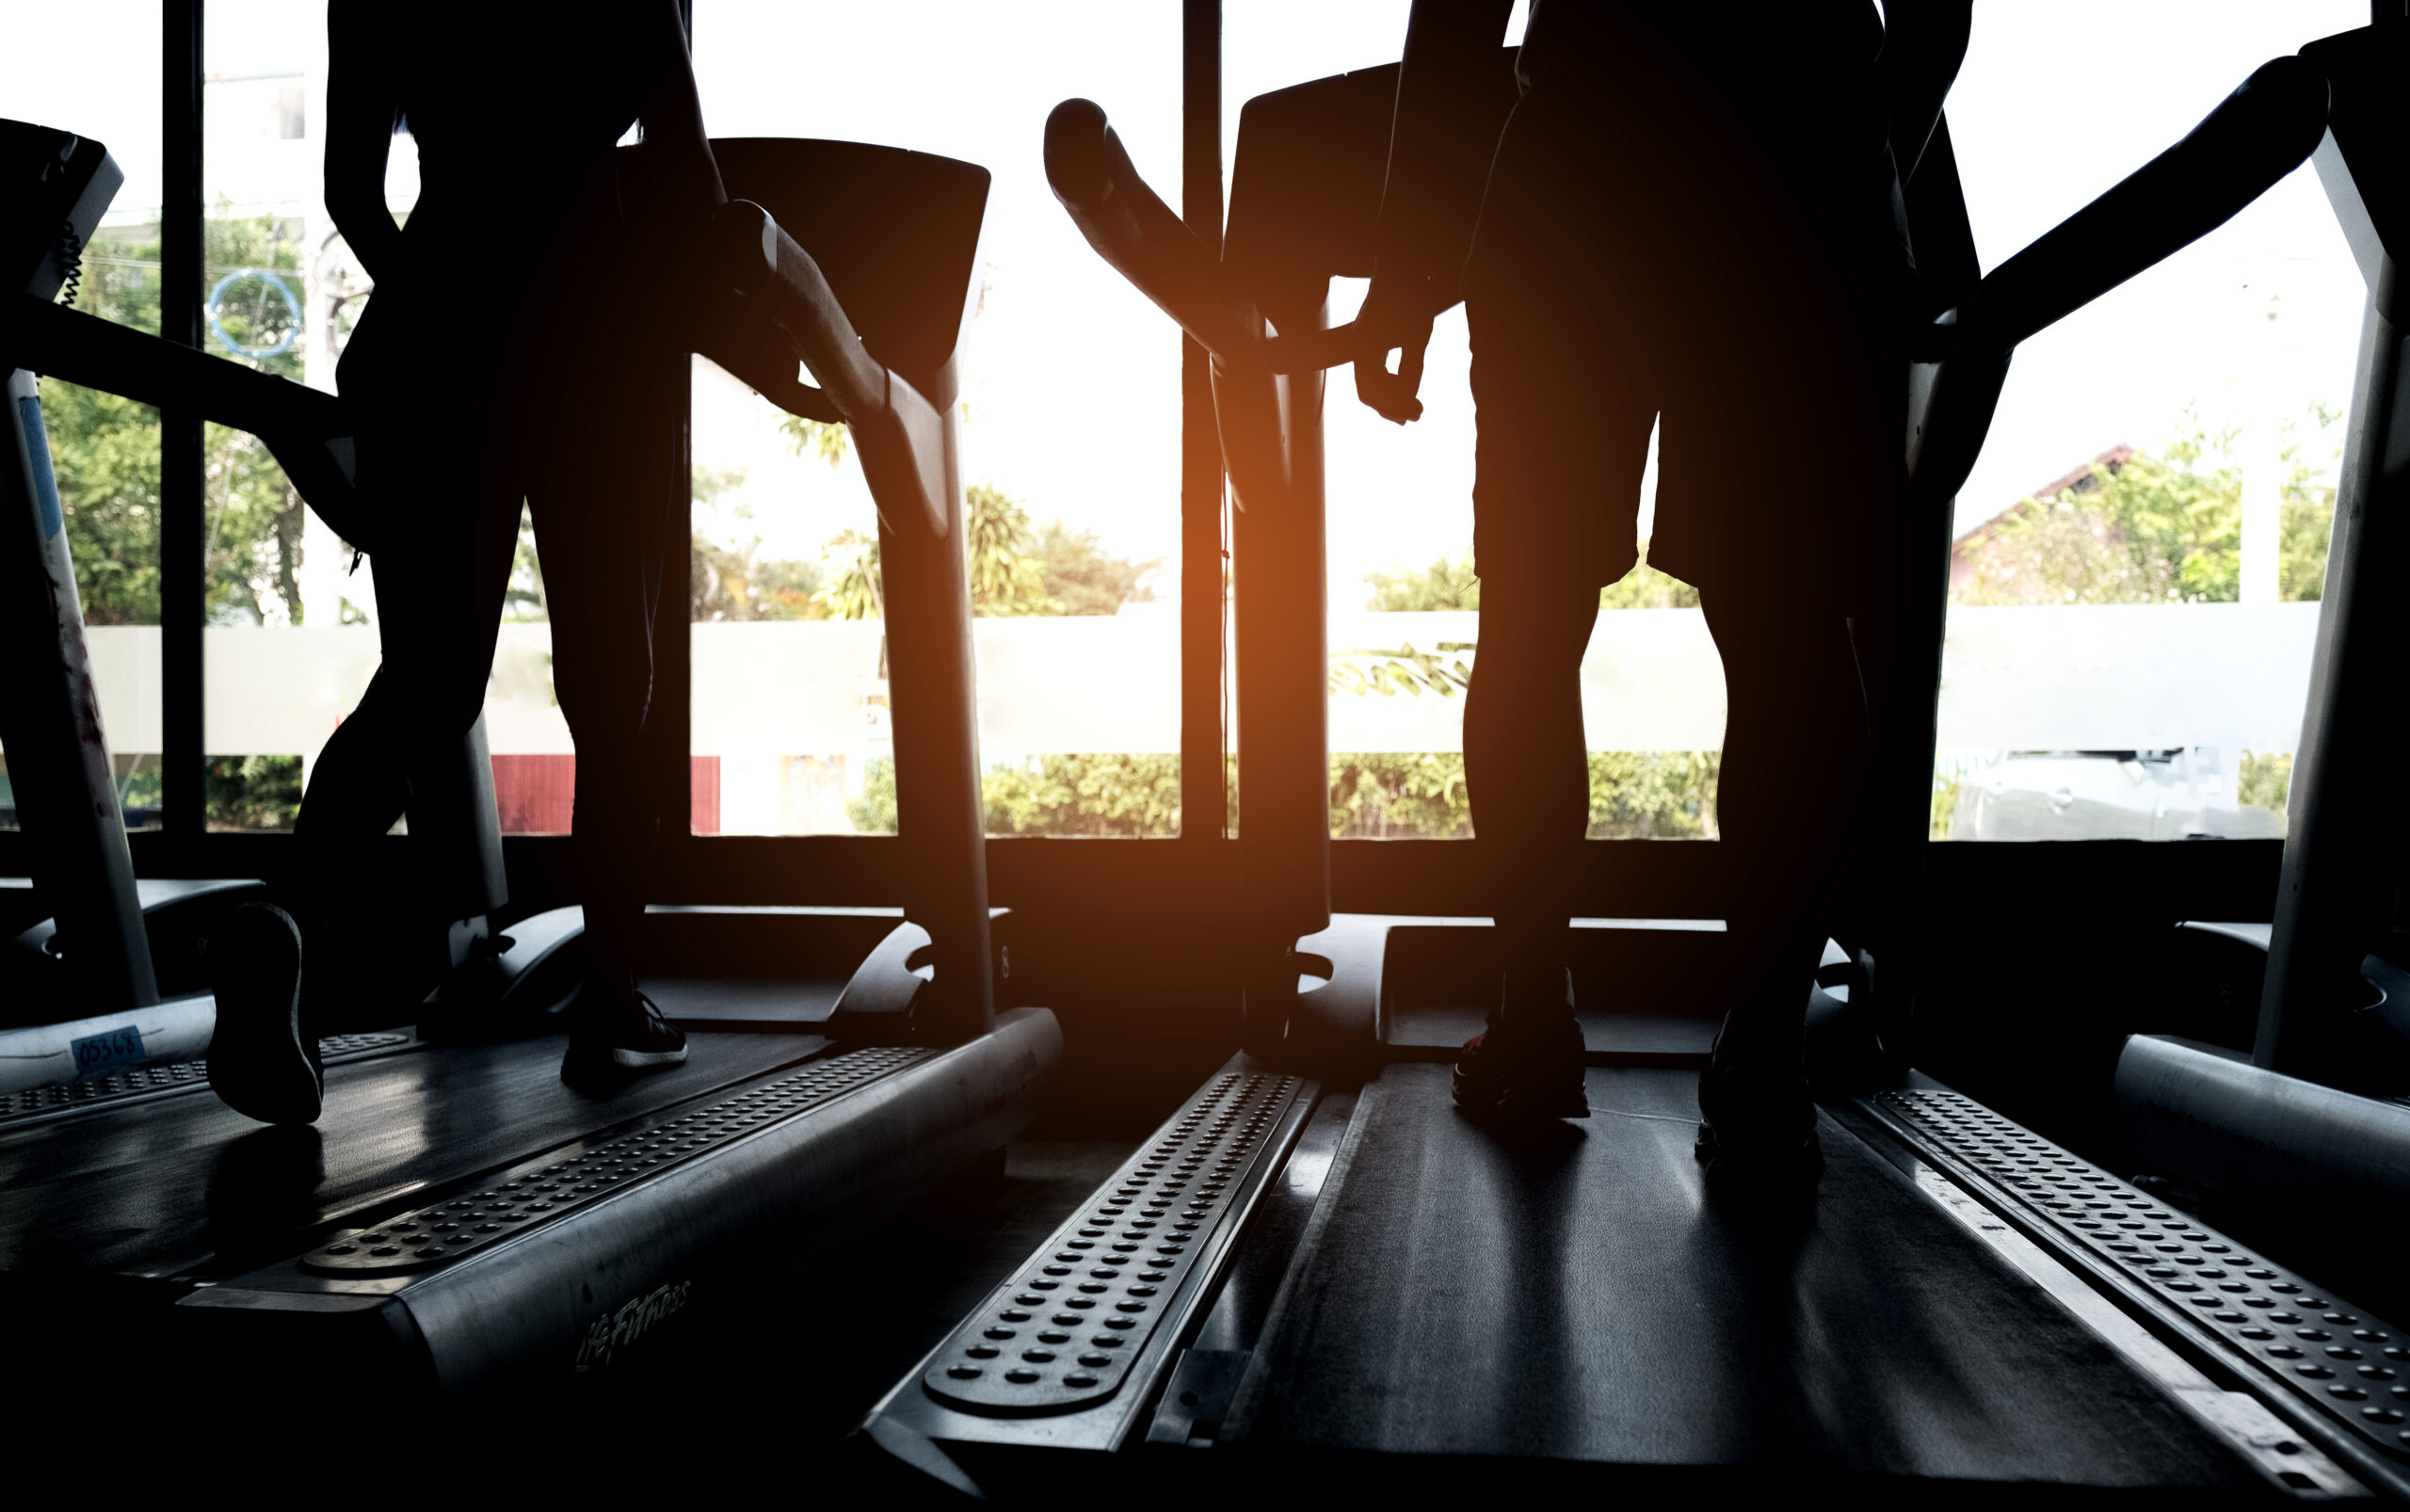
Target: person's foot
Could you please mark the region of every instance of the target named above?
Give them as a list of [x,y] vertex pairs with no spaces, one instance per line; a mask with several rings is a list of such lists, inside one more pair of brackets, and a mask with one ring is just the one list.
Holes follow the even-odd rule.
[[595,1077],[663,1069],[683,1063],[688,1055],[684,1033],[668,1022],[650,997],[631,986],[602,994],[589,986],[570,1007],[573,1024],[561,1071],[564,1080],[573,1082]]
[[1723,1189],[1786,1187],[1812,1182],[1823,1164],[1815,1130],[1816,1115],[1803,1069],[1794,1058],[1746,1061],[1727,1060],[1702,1072],[1699,1094],[1703,1121],[1695,1144],[1695,1156],[1704,1164],[1709,1185]]
[[323,1099],[323,1071],[314,1039],[304,1033],[300,1010],[302,941],[293,917],[272,904],[257,903],[239,906],[208,940],[208,958],[214,979],[217,1022],[205,1060],[211,1086],[227,1105],[251,1118],[273,1124],[309,1124],[320,1115]]
[[1455,1103],[1470,1117],[1511,1122],[1588,1118],[1590,1111],[1584,1088],[1583,1041],[1578,1024],[1568,1018],[1527,1028],[1512,1022],[1486,1030],[1466,1043],[1455,1065],[1452,1087]]

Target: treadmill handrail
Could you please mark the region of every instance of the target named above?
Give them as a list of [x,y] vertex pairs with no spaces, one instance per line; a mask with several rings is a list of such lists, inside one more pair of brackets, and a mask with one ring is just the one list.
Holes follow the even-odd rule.
[[2330,91],[2324,72],[2304,57],[2287,56],[2264,63],[2180,140],[2013,256],[1984,279],[1968,309],[1957,313],[1947,350],[2002,353],[2227,222],[2310,156],[2325,133]]
[[1045,166],[1051,187],[1092,248],[1227,367],[1305,374],[1342,364],[1353,357],[1342,338],[1352,325],[1267,335],[1265,316],[1223,264],[1140,177],[1100,105],[1077,98],[1061,103],[1050,115],[1045,131]]
[[718,270],[735,296],[761,302],[764,320],[821,385],[816,390],[779,366],[774,344],[732,339],[714,330],[699,342],[709,355],[782,408],[804,418],[846,423],[859,445],[875,499],[891,530],[902,528],[889,509],[917,510],[933,538],[943,540],[949,533],[948,511],[939,492],[943,473],[941,426],[935,408],[913,386],[872,357],[815,262],[761,205],[734,199],[715,213],[710,233]]
[[26,367],[40,374],[157,407],[187,410],[206,420],[252,433],[267,445],[310,507],[344,539],[363,550],[373,550],[374,530],[354,481],[353,428],[344,403],[329,394],[120,325],[91,314],[20,293],[11,297],[0,322],[0,364]]

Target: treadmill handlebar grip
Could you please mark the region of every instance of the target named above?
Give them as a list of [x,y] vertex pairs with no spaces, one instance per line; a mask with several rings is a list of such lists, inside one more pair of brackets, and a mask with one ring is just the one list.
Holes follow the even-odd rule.
[[1218,258],[1142,179],[1100,105],[1076,97],[1057,105],[1045,124],[1044,155],[1049,184],[1090,246],[1229,369],[1280,373],[1314,371],[1346,362],[1352,356],[1335,331],[1316,330],[1274,338],[1267,335],[1263,313]]
[[752,370],[744,375],[772,400],[807,418],[825,419],[832,412],[850,427],[880,512],[892,530],[902,530],[916,512],[934,539],[948,535],[950,512],[940,493],[944,476],[942,419],[928,399],[870,354],[816,263],[760,205],[739,199],[715,211],[710,233],[719,269],[732,292],[760,303],[762,315],[821,386],[816,390],[780,375]]
[[2325,134],[2329,94],[2327,78],[2318,67],[2299,56],[2283,56],[2263,65],[2181,140],[2004,263],[1982,281],[1969,309],[1960,312],[1955,351],[2004,351],[2221,226],[2308,158]]

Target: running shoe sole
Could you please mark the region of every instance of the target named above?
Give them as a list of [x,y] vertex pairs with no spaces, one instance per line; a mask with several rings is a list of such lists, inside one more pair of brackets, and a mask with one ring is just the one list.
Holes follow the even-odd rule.
[[228,1106],[252,1119],[272,1124],[313,1123],[323,1109],[323,1080],[313,1042],[303,1034],[298,1005],[302,953],[298,931],[289,914],[269,904],[251,904],[239,908],[210,941],[210,956],[216,977],[216,1026],[205,1062],[212,1088]]
[[610,1052],[610,1058],[613,1064],[624,1070],[645,1070],[682,1064],[687,1059],[688,1048],[683,1044],[673,1049],[658,1051],[644,1051],[614,1046]]

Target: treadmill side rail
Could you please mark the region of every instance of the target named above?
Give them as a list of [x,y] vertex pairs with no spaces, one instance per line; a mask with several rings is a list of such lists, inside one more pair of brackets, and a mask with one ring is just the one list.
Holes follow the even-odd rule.
[[[2410,1445],[2402,1402],[2393,1392],[2410,1374],[2410,1335],[2371,1315],[1953,1090],[1929,1084],[1857,1099],[1857,1106],[1949,1185],[1996,1213],[2129,1314],[2136,1315],[2189,1360],[2230,1376],[2361,1476],[2380,1481],[2396,1494],[2410,1492]],[[1951,1207],[1924,1178],[1916,1178],[1930,1198]]]
[[[593,1198],[522,1223],[455,1260],[432,1258],[424,1273],[341,1274],[342,1257],[316,1251],[197,1292],[177,1303],[189,1332],[212,1331],[220,1344],[278,1334],[305,1358],[329,1358],[334,1330],[292,1327],[292,1316],[349,1316],[347,1304],[317,1299],[388,1297],[412,1326],[393,1330],[402,1373],[456,1393],[507,1378],[602,1368],[690,1304],[745,1305],[731,1277],[784,1279],[973,1156],[1003,1146],[1028,1119],[1034,1094],[1060,1062],[1061,1031],[1050,1010],[1026,1007],[1000,1017],[995,1033],[945,1052],[864,1052],[908,1061],[868,1084],[723,1139],[691,1124],[677,1134],[703,1144],[683,1159],[667,1136],[648,1139],[660,1165]],[[756,1081],[683,1110],[703,1118],[760,1097],[766,1084]],[[666,1136],[668,1119],[646,1134]]]
[[875,1443],[881,1424],[897,1424],[938,1444],[1018,1445],[1114,1451],[1143,1439],[1165,1378],[1213,1303],[1231,1252],[1319,1100],[1321,1087],[1241,1053],[1193,1096],[1092,1198],[882,1400],[865,1421]]

